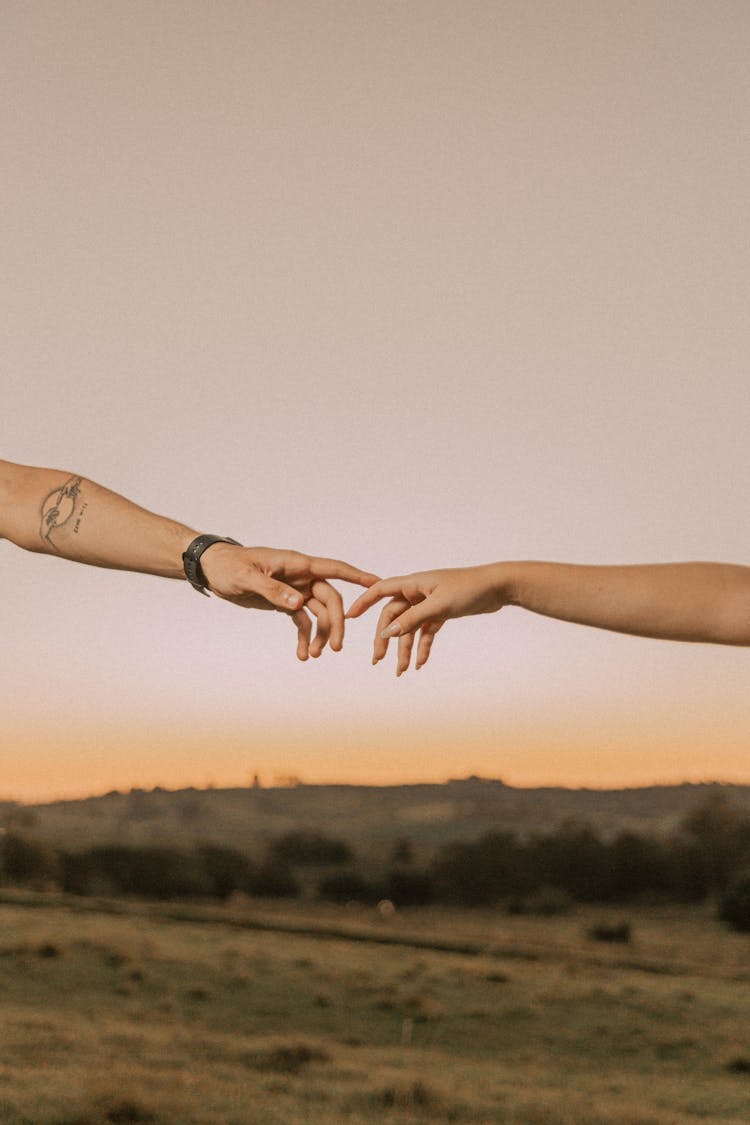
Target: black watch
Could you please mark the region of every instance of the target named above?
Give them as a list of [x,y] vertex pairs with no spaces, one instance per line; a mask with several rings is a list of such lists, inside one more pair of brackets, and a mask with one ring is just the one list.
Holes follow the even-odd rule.
[[218,542],[222,542],[240,546],[242,545],[232,538],[208,534],[202,534],[195,538],[189,545],[182,556],[185,576],[194,589],[204,595],[208,597],[206,577],[199,562],[204,551],[209,547]]

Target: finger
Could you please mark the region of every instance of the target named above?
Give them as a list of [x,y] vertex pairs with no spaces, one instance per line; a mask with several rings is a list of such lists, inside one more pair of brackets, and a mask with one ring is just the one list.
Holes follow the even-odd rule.
[[400,595],[404,599],[411,605],[415,605],[423,601],[428,596],[420,587],[416,580],[410,579],[405,579],[402,584]]
[[380,580],[378,576],[355,567],[341,560],[318,557],[313,557],[310,561],[310,572],[313,578],[330,579],[334,578],[343,580],[367,587],[371,586]]
[[428,621],[441,618],[440,611],[433,596],[429,596],[418,604],[407,609],[382,631],[384,635],[383,639],[387,640],[394,636],[398,636],[408,633],[412,633]]
[[296,655],[299,660],[304,661],[308,660],[310,639],[312,632],[312,622],[308,615],[303,608],[292,614],[291,618],[297,628],[297,634],[298,638]]
[[397,678],[401,675],[408,669],[416,634],[408,633],[399,636],[398,641],[397,666],[396,671]]
[[288,611],[301,609],[304,599],[302,594],[288,585],[258,571],[253,571],[248,584],[248,590],[263,598],[276,608]]
[[389,640],[382,635],[394,620],[409,607],[409,603],[400,597],[395,598],[384,607],[380,613],[375,633],[372,664],[375,665],[386,656]]
[[397,595],[401,593],[402,586],[405,580],[401,577],[393,577],[388,579],[380,580],[358,597],[346,613],[346,618],[353,618],[361,616],[365,611],[373,606],[376,602],[385,597]]
[[328,614],[330,629],[330,646],[333,651],[340,651],[342,647],[344,638],[344,615],[343,602],[341,596],[337,590],[326,581],[316,581],[313,585],[312,590],[313,596],[325,606]]
[[330,635],[330,619],[326,606],[316,598],[310,598],[306,604],[306,609],[316,617],[316,632],[309,649],[310,656],[316,658],[321,655]]
[[435,636],[442,626],[443,622],[428,622],[421,629],[417,650],[415,668],[417,670],[424,666],[428,659],[430,654]]

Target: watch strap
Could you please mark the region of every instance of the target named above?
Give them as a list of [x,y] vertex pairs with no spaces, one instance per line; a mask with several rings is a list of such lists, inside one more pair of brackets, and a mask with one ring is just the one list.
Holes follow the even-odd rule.
[[196,537],[188,546],[182,556],[184,570],[187,580],[195,590],[208,597],[206,577],[201,566],[200,559],[205,550],[217,542],[222,542],[240,546],[242,545],[232,538],[209,534],[203,534]]

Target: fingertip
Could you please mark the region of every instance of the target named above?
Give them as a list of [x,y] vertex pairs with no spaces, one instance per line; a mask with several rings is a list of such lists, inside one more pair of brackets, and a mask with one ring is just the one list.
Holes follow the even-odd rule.
[[331,649],[338,652],[342,649],[345,637],[345,633],[342,622],[340,627],[337,625],[333,628],[328,642]]

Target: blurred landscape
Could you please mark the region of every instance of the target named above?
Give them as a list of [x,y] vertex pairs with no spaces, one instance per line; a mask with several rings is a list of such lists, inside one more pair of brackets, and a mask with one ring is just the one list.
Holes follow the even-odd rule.
[[721,794],[731,805],[750,811],[750,785],[686,784],[623,789],[517,788],[491,778],[470,777],[439,784],[376,786],[302,784],[292,779],[284,786],[207,789],[110,791],[106,795],[34,805],[0,801],[0,815],[7,823],[21,822],[40,838],[71,846],[83,841],[184,844],[198,840],[250,849],[272,835],[298,828],[320,829],[364,843],[393,840],[395,834],[408,836],[416,843],[432,846],[451,840],[472,838],[488,830],[504,829],[524,833],[555,828],[565,821],[580,820],[608,837],[622,830],[667,833],[675,829],[687,813],[709,796]]
[[611,791],[512,788],[494,780],[471,778],[444,784],[382,788],[300,785],[224,790],[140,790],[35,806],[6,802],[0,806],[0,1118],[3,1125],[310,1125],[463,1122],[484,1125],[672,1125],[688,1121],[744,1123],[750,1120],[750,787],[708,784]]

